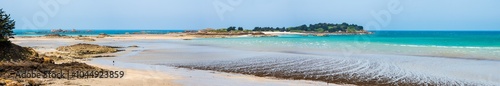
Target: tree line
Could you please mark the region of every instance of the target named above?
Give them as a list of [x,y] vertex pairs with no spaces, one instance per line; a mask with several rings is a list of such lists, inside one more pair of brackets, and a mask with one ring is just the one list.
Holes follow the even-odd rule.
[[292,27],[284,28],[286,27],[279,28],[281,27],[275,27],[277,28],[271,27],[256,27],[252,30],[255,31],[278,31],[285,32],[283,31],[297,32],[352,32],[361,31],[363,30],[363,26],[361,26],[354,24],[343,23],[339,24],[327,23],[316,23],[318,24],[303,25]]
[[[321,23],[305,25],[306,24],[302,25],[293,27],[287,27],[289,28],[283,27],[256,27],[251,31],[273,31],[286,32],[284,31],[291,32],[344,32],[353,33],[357,31],[363,31],[363,26],[361,26],[354,24],[349,24],[344,22],[344,23],[339,24],[329,23]],[[235,31],[244,31],[244,28],[240,27],[230,26],[231,27],[220,29],[226,32]]]

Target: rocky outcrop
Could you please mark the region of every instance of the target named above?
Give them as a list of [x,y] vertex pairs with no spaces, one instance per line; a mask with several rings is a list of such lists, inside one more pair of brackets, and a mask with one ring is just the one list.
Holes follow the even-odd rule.
[[[54,72],[55,71],[60,71],[64,72],[77,70],[80,71],[101,71],[105,69],[102,69],[85,64],[86,63],[72,62],[59,64],[49,63],[40,63],[32,61],[20,61],[18,62],[0,62],[0,86],[35,86],[51,84],[49,82],[45,82],[38,80],[26,79],[22,78],[18,78],[12,77],[17,73],[25,71],[29,71],[33,73],[35,73],[42,74],[50,71]],[[59,78],[62,79],[67,79],[65,78]],[[64,75],[66,77],[70,77],[65,75]]]
[[140,47],[136,45],[132,45],[127,47],[135,48]]
[[49,37],[61,37],[63,35],[57,34],[47,34],[44,36]]
[[103,33],[100,34],[96,37],[99,38],[112,37],[110,35]]
[[95,39],[84,37],[78,37],[74,40],[78,40],[89,41],[97,41]]
[[9,61],[13,60],[14,61],[19,60],[23,60],[34,57],[37,57],[38,55],[34,49],[30,48],[22,47],[15,44],[13,44],[9,42],[0,42],[0,60],[3,61]]
[[[9,42],[2,42],[0,45],[0,86],[36,86],[50,84],[50,83],[45,82],[38,80],[29,79],[21,78],[15,78],[16,74],[23,71],[29,71],[35,73],[45,73],[49,71],[71,71],[75,70],[86,71],[100,71],[104,69],[102,69],[88,65],[84,63],[76,62],[70,62],[59,64],[55,64],[54,59],[56,57],[50,58],[49,56],[39,55],[35,50],[31,48],[27,48],[16,45]],[[110,49],[110,50],[106,49],[99,51],[102,52],[110,52],[114,50]]]
[[48,34],[43,37],[50,38],[73,38],[73,37],[59,34]]
[[89,44],[81,43],[79,44],[77,44],[69,46],[63,46],[56,48],[56,50],[66,52],[68,52],[72,54],[82,55],[91,54],[96,54],[109,53],[113,53],[118,51],[118,50],[112,47],[106,46],[101,46],[93,44]]

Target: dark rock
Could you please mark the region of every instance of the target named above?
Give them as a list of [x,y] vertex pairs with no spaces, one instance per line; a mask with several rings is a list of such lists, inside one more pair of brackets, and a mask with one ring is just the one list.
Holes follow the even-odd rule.
[[133,45],[128,47],[134,47],[135,48],[140,47],[136,45]]

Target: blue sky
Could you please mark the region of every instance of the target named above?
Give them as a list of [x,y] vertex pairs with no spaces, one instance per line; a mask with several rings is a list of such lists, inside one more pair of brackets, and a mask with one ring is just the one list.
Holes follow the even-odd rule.
[[[256,26],[282,27],[297,26],[303,24],[311,24],[323,22],[332,23],[340,23],[344,22],[367,26],[371,22],[381,27],[377,28],[373,27],[368,27],[369,29],[380,30],[500,30],[500,4],[500,0],[0,0],[0,6],[16,20],[16,25],[17,29],[53,29],[57,28],[68,29],[105,29],[109,30],[120,29],[167,30],[175,29],[192,30],[207,28],[222,28],[230,26],[241,26],[248,29],[251,29]],[[378,16],[374,16],[374,14],[391,9],[388,5],[402,9],[397,13],[390,13],[390,19]],[[383,24],[377,21],[378,17],[389,21]],[[227,10],[218,12],[216,7]],[[50,10],[44,9],[46,6]]]

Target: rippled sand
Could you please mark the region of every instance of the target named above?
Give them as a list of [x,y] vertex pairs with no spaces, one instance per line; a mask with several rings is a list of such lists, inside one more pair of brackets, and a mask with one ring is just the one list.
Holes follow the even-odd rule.
[[[87,42],[95,44],[127,47],[125,46],[136,45],[140,47],[136,48],[125,48],[126,51],[117,53],[117,57],[111,58],[102,58],[102,60],[94,60],[101,64],[113,65],[111,61],[127,63],[138,63],[129,65],[122,65],[122,67],[128,68],[130,67],[143,68],[142,64],[150,66],[160,66],[158,70],[183,77],[201,76],[216,77],[211,71],[216,71],[270,77],[274,77],[283,79],[304,80],[310,80],[341,84],[370,85],[500,85],[500,61],[494,60],[482,60],[417,56],[394,55],[372,54],[337,52],[327,52],[315,50],[293,49],[294,48],[282,49],[246,49],[236,48],[229,46],[220,46],[208,44],[196,43],[188,42],[193,40],[158,39],[154,38],[148,39],[134,38],[132,39],[126,38],[110,38],[98,39],[94,42]],[[17,39],[13,42],[24,46],[41,47],[51,47],[69,45],[82,42],[71,39],[58,39],[57,43],[52,40],[38,39]],[[212,84],[220,84],[224,82],[236,80],[222,77],[217,77],[218,83]],[[258,83],[238,79],[239,83],[254,84]],[[209,70],[204,72],[198,72],[188,71],[192,69]],[[203,78],[200,83],[211,84],[210,80],[204,81],[208,78]],[[180,80],[181,84],[192,83],[197,83],[192,81]],[[272,82],[260,83],[260,85],[272,84]],[[33,41],[37,41],[37,43],[30,43]],[[177,69],[171,67],[181,67]],[[258,47],[248,47],[251,48],[260,48]],[[294,81],[285,81],[288,82],[296,82]]]
[[[344,58],[323,57],[313,56],[304,56],[298,55],[288,56],[278,55],[276,56],[266,56],[247,58],[239,60],[229,61],[222,61],[186,64],[175,64],[174,66],[185,68],[201,69],[206,70],[213,70],[227,72],[249,74],[259,76],[269,76],[290,79],[296,79],[315,80],[341,84],[372,85],[489,85],[498,84],[498,82],[494,83],[488,83],[488,78],[491,76],[475,77],[456,77],[460,75],[450,74],[438,75],[433,73],[430,71],[409,70],[391,62],[385,63],[374,61],[354,59]],[[443,72],[439,70],[435,70],[438,72]],[[480,76],[483,74],[474,74]],[[459,73],[463,71],[455,71]],[[487,82],[480,81],[482,80]]]
[[272,77],[287,79],[320,81],[339,84],[374,85],[500,85],[500,78],[499,71],[500,61],[490,60],[480,60],[449,58],[414,56],[392,55],[368,54],[352,54],[346,55],[342,52],[326,52],[298,50],[290,50],[276,49],[277,51],[260,51],[253,49],[248,50],[235,48],[224,46],[218,46],[202,44],[186,44],[181,40],[158,41],[131,42],[143,47],[134,51],[135,53],[121,57],[123,61],[157,65],[161,65],[193,69],[210,70],[223,72],[247,74],[250,75]]
[[[254,56],[255,53],[243,54],[228,54],[223,52],[234,51],[230,50],[217,48],[209,48],[212,46],[206,45],[192,45],[176,44],[171,40],[178,41],[185,41],[181,38],[169,37],[165,37],[161,35],[157,35],[153,37],[141,35],[137,36],[127,36],[103,38],[91,42],[64,38],[42,38],[38,37],[30,38],[19,38],[13,39],[13,42],[20,45],[34,48],[41,53],[55,51],[55,48],[59,46],[65,46],[80,43],[86,43],[122,47],[126,51],[115,53],[116,57],[91,59],[88,63],[103,68],[113,70],[125,70],[127,74],[127,78],[121,79],[93,79],[71,80],[56,80],[53,85],[79,84],[80,85],[133,85],[144,85],[163,86],[178,85],[199,86],[204,85],[219,86],[223,85],[238,86],[253,86],[257,85],[262,86],[328,86],[332,85],[336,86],[336,84],[306,80],[290,80],[278,79],[270,77],[259,77],[248,75],[199,70],[194,70],[172,67],[174,66],[157,65],[160,63],[193,63],[200,62],[215,61],[223,59],[228,60],[234,56],[247,55]],[[137,48],[127,48],[132,45],[137,45]],[[200,49],[200,47],[207,47],[207,49]],[[145,39],[141,37],[149,37]],[[246,51],[241,51],[239,52],[243,53]]]

